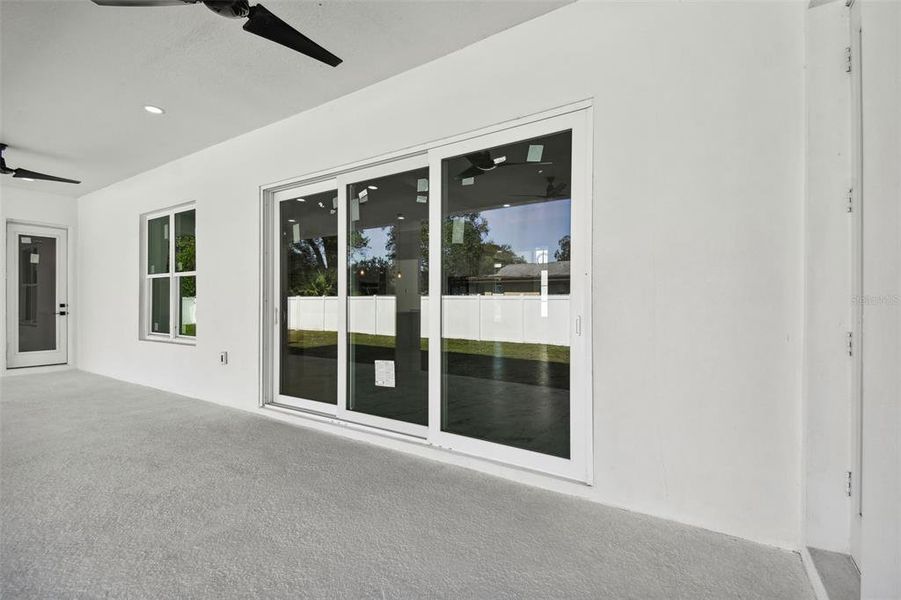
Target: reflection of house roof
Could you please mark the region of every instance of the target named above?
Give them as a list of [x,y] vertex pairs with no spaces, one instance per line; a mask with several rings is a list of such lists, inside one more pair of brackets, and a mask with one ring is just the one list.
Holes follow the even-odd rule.
[[542,270],[548,270],[548,277],[568,277],[570,273],[570,261],[559,261],[542,264],[527,263],[519,264],[509,264],[504,266],[498,270],[496,277],[509,278],[539,278]]

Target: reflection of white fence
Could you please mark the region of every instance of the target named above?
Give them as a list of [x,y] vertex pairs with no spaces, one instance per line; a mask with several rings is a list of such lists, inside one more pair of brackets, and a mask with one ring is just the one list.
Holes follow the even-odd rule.
[[[533,296],[478,295],[473,296],[446,296],[442,297],[443,311],[443,336],[451,338],[490,341],[499,341],[569,345],[569,295]],[[396,298],[391,296],[348,297],[348,328],[350,332],[394,336],[395,330]],[[288,297],[287,328],[321,331],[337,331],[338,297],[298,297]],[[422,335],[427,331],[429,318],[429,298],[422,297],[420,302]]]

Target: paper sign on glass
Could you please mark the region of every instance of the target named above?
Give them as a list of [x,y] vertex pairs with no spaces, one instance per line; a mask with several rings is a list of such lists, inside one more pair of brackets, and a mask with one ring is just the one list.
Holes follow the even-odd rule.
[[30,255],[30,263],[33,264],[37,264],[39,263],[39,259],[40,257],[38,253],[33,253],[31,254]]
[[453,222],[452,231],[452,244],[463,244],[464,224],[464,219],[461,217],[456,217]]
[[465,186],[468,185],[473,185],[474,183],[474,177],[468,177],[470,178],[465,178],[461,180],[461,184]]
[[163,238],[168,240],[169,234],[168,235],[169,228],[168,224],[164,224],[163,227]]
[[543,145],[530,145],[528,151],[526,161],[529,162],[540,162],[542,158],[543,150]]
[[424,192],[429,191],[429,182],[427,178],[419,178],[417,182],[417,192]]
[[417,203],[427,203],[428,197],[429,196],[423,195],[417,195],[417,200],[416,198]]
[[295,222],[292,226],[292,236],[294,244],[300,242],[300,224]]
[[386,360],[374,360],[375,372],[375,385],[382,387],[395,387],[395,380],[394,361]]
[[360,193],[359,191],[358,197],[359,203],[365,203],[368,199],[368,191],[367,189],[363,189]]
[[359,207],[360,209],[360,202],[359,198],[351,198],[351,221],[358,221],[360,218]]
[[30,244],[31,242],[31,238],[29,237],[24,237],[24,236],[20,238],[22,244]]

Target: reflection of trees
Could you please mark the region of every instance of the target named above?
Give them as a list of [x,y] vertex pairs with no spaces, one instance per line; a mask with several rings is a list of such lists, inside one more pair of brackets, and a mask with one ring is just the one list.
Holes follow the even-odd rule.
[[303,239],[288,245],[288,286],[287,294],[294,296],[310,296],[337,295],[337,236],[322,237]]
[[[184,234],[176,236],[176,266],[178,271],[194,271],[196,268],[196,236]],[[183,297],[196,297],[196,277],[179,277],[180,292]]]
[[[495,274],[499,268],[509,264],[518,264],[527,262],[515,253],[509,244],[498,244],[488,239],[490,228],[487,220],[479,213],[466,213],[443,220],[443,268],[446,277],[475,277]],[[462,243],[453,243],[453,234],[454,220],[463,219]]]
[[570,261],[571,259],[570,245],[571,239],[568,233],[558,241],[559,247],[555,252],[554,256],[556,261]]

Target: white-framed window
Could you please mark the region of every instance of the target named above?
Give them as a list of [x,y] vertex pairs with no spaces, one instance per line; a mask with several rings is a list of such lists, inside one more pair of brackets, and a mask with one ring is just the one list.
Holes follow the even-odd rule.
[[194,343],[197,334],[196,303],[196,209],[192,203],[142,215],[141,220],[141,338],[147,340],[186,343]]

